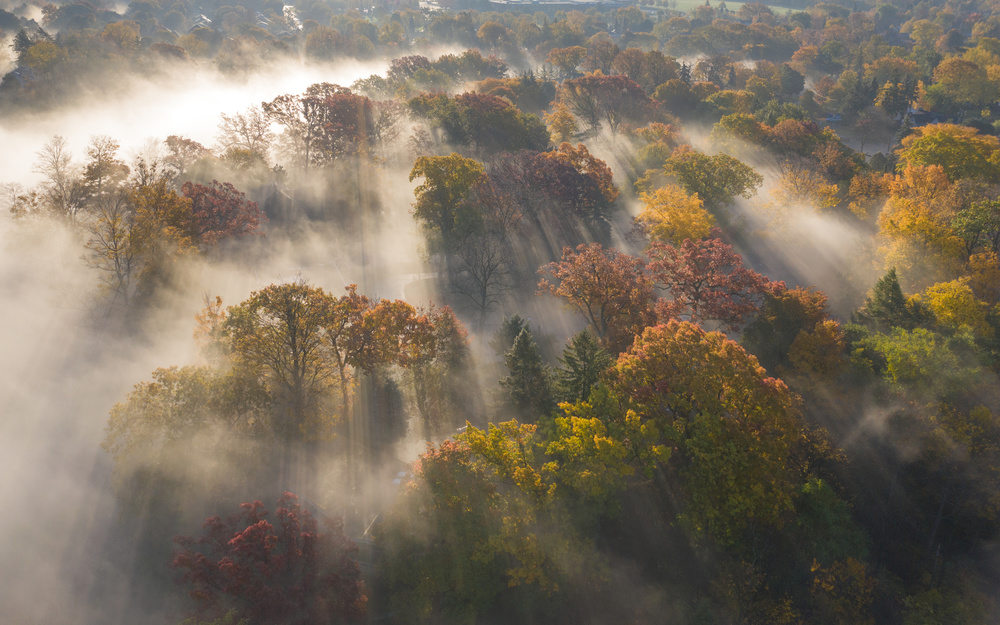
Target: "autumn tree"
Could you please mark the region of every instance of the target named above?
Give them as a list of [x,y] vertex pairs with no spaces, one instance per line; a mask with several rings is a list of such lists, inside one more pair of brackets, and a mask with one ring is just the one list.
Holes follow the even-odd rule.
[[951,223],[952,228],[965,244],[965,252],[968,257],[983,249],[994,254],[1000,252],[1000,200],[985,200],[974,202],[958,211]]
[[237,238],[260,233],[260,226],[269,221],[255,202],[247,200],[244,193],[239,191],[229,183],[223,183],[213,180],[210,186],[186,182],[182,187],[182,194],[191,200],[191,209],[195,219],[198,241],[208,245],[215,245],[226,239]]
[[427,315],[433,327],[433,350],[427,350],[412,362],[408,370],[413,386],[417,411],[421,420],[422,434],[426,440],[431,440],[435,434],[444,433],[468,420],[473,420],[477,412],[477,387],[471,367],[471,357],[468,334],[449,307],[429,311]]
[[151,184],[135,186],[129,189],[129,198],[139,232],[132,240],[140,244],[138,252],[141,256],[137,287],[140,295],[150,296],[156,287],[172,280],[173,269],[177,262],[195,252],[197,236],[196,221],[191,209],[191,201],[175,192],[163,178]]
[[681,244],[685,239],[702,239],[708,236],[715,224],[714,217],[704,209],[703,204],[696,193],[690,195],[677,185],[669,184],[651,192],[644,192],[640,194],[643,206],[636,218],[636,224],[651,240],[677,245]]
[[934,84],[927,88],[926,98],[932,100],[932,105],[938,105],[934,108],[946,108],[954,111],[970,108],[978,109],[992,102],[997,96],[997,88],[987,71],[974,63],[955,55],[944,60],[933,69]]
[[366,96],[355,94],[348,88],[328,83],[311,84],[303,95],[283,95],[261,105],[264,114],[269,123],[275,123],[285,128],[282,137],[286,154],[295,162],[307,168],[311,166],[326,166],[346,156],[369,156],[374,148],[375,125],[372,101]]
[[554,48],[547,53],[546,62],[559,70],[565,78],[572,78],[578,75],[577,69],[588,52],[584,46],[571,46],[564,48]]
[[124,182],[129,173],[129,167],[116,157],[120,144],[115,140],[106,136],[94,136],[91,140],[86,150],[87,160],[83,170],[83,178],[85,202],[113,191]]
[[665,461],[677,467],[685,500],[679,517],[694,541],[708,535],[720,545],[739,553],[754,549],[754,536],[768,528],[781,528],[790,516],[800,476],[792,460],[801,429],[795,398],[782,381],[769,377],[753,357],[719,332],[708,333],[692,323],[672,320],[665,324],[646,329],[627,352],[619,356],[609,382],[614,397],[621,403],[621,419],[637,419],[647,431],[659,433],[655,442],[674,449],[668,460],[661,455],[655,466]]
[[740,342],[748,352],[754,354],[766,369],[777,374],[777,367],[789,365],[789,350],[800,334],[804,332],[809,332],[828,318],[826,294],[813,289],[793,288],[765,293],[758,316],[745,328]]
[[449,278],[451,288],[468,300],[479,315],[480,324],[484,323],[489,312],[501,304],[515,285],[517,268],[514,259],[514,239],[522,230],[522,212],[512,192],[486,175],[473,191],[474,202],[481,209],[482,221],[481,226],[470,231],[452,246],[453,262]]
[[481,466],[472,463],[471,451],[467,443],[448,440],[429,450],[416,463],[413,480],[405,486],[399,498],[376,529],[377,540],[386,555],[383,581],[392,591],[389,596],[390,605],[412,611],[418,619],[426,619],[438,612],[448,618],[472,619],[492,606],[496,596],[507,585],[506,566],[493,541],[501,535],[506,511],[502,497]]
[[323,400],[336,380],[336,363],[329,355],[326,339],[326,302],[329,296],[321,289],[299,282],[265,287],[240,304],[228,308],[222,329],[236,364],[259,378],[273,389],[275,407],[278,411],[274,424],[275,434],[285,439],[316,437],[331,420],[330,410],[324,409]]
[[568,247],[563,249],[562,260],[541,267],[539,273],[551,276],[540,281],[538,287],[539,293],[550,293],[566,300],[567,304],[582,316],[611,353],[618,353],[626,349],[636,335],[655,321],[653,307],[656,299],[651,278],[647,274],[644,262],[612,248],[604,249],[599,243],[587,245],[581,244],[574,250]]
[[784,284],[771,282],[768,278],[744,266],[741,256],[733,251],[732,246],[715,237],[701,241],[686,240],[678,247],[654,241],[647,253],[651,259],[648,268],[649,274],[656,283],[669,291],[672,301],[660,303],[658,313],[662,319],[685,317],[695,322],[716,321],[733,333],[757,313],[765,294],[778,292],[784,288]]
[[410,100],[408,106],[412,113],[429,120],[434,126],[442,129],[448,142],[458,145],[471,145],[481,154],[511,152],[526,149],[539,151],[547,148],[550,140],[548,130],[536,115],[520,111],[510,102],[496,95],[477,93],[463,93],[452,98],[442,93],[420,95]]
[[951,223],[955,216],[954,187],[940,165],[922,167],[909,165],[891,182],[889,200],[877,218],[887,267],[896,267],[905,285],[926,284],[947,276],[957,269],[964,247],[964,242],[952,228]]
[[225,482],[228,473],[222,465],[229,463],[252,463],[251,457],[240,457],[227,451],[229,442],[240,441],[238,446],[250,455],[257,449],[249,442],[264,432],[269,422],[269,398],[262,388],[235,372],[222,372],[206,367],[159,368],[152,373],[152,380],[137,383],[124,399],[112,407],[101,446],[114,460],[113,484],[118,495],[128,502],[140,501],[158,487],[168,488],[166,484],[180,482],[218,485]]
[[171,169],[173,179],[181,179],[194,163],[200,159],[209,155],[210,151],[198,142],[179,135],[170,135],[164,142],[168,152],[163,162]]
[[1000,140],[992,136],[979,134],[974,128],[949,124],[934,124],[919,128],[915,133],[905,138],[899,152],[900,162],[905,165],[924,166],[941,166],[950,180],[973,177],[981,177],[993,182],[1000,180]]
[[598,72],[563,82],[559,99],[566,104],[575,115],[581,119],[592,129],[598,128],[601,123],[606,123],[613,134],[617,134],[622,123],[629,122],[642,124],[653,108],[653,103],[639,84],[623,75],[614,75],[606,76]]
[[323,518],[323,528],[309,511],[301,506],[294,494],[286,492],[278,500],[272,521],[268,520],[269,512],[260,500],[241,504],[240,511],[225,518],[210,516],[203,525],[204,534],[198,538],[185,536],[176,538],[177,548],[170,565],[181,573],[178,583],[188,587],[190,596],[197,604],[197,614],[203,618],[220,618],[231,611],[251,625],[281,622],[296,623],[361,623],[367,619],[367,596],[357,558],[357,547],[346,537],[341,518]]
[[133,294],[135,278],[142,260],[141,256],[143,247],[143,229],[138,223],[128,193],[124,190],[98,198],[91,210],[89,229],[91,235],[86,244],[89,253],[88,262],[101,273],[101,286],[110,293],[112,300],[120,299],[126,306]]

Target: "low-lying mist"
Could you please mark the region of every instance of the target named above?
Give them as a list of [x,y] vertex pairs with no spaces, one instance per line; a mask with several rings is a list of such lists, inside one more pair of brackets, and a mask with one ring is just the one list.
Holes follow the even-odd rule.
[[[150,138],[164,139],[167,135],[180,135],[208,146],[214,145],[220,113],[232,114],[287,93],[302,93],[311,84],[323,82],[346,85],[375,73],[383,73],[388,62],[346,60],[333,66],[316,65],[293,62],[271,65],[254,74],[241,78],[229,76],[206,64],[167,65],[153,77],[126,75],[121,79],[131,81],[122,95],[91,92],[70,104],[55,110],[0,120],[0,181],[32,184],[40,179],[33,171],[34,155],[54,134],[66,138],[72,153],[79,158],[91,137],[105,135],[120,141],[122,156],[140,153]],[[0,55],[0,71],[5,60]]]

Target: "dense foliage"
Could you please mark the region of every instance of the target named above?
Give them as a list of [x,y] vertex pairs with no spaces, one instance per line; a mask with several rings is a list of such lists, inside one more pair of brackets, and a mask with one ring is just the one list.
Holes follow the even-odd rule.
[[[39,24],[22,8],[0,11],[0,39],[12,47],[0,91],[4,111],[56,108],[83,92],[124,93],[133,77],[212,73],[222,81],[291,66],[344,67],[350,60],[384,60],[386,71],[343,85],[321,82],[221,116],[214,146],[175,134],[127,162],[117,139],[95,135],[78,163],[58,135],[36,153],[37,186],[4,185],[12,228],[65,227],[95,276],[94,314],[140,342],[193,277],[234,265],[258,281],[231,306],[212,298],[197,316],[200,360],[156,370],[110,410],[103,446],[114,462],[112,489],[146,552],[163,556],[170,537],[211,513],[250,500],[232,518],[208,517],[202,538],[180,538],[172,559],[195,619],[250,623],[423,622],[851,624],[987,623],[998,619],[1000,472],[1000,5],[990,1],[948,2],[742,4],[657,2],[583,11],[452,0],[433,10],[403,1],[359,9],[340,2],[202,4],[134,0],[121,12],[85,1],[43,6]],[[260,282],[273,249],[312,245],[326,236],[335,262],[357,260],[339,296],[303,278]],[[443,307],[375,296],[432,292]],[[149,574],[153,594],[183,595]],[[259,501],[282,494],[272,521]],[[406,230],[421,241],[379,235]],[[324,287],[330,274],[305,271]]]

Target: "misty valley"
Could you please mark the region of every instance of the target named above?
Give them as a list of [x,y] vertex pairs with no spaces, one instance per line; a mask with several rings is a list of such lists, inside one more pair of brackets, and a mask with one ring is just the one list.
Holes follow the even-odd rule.
[[441,0],[192,2],[188,0],[0,0],[0,497],[9,507],[0,520],[0,622],[175,625],[470,624],[974,625],[1000,623],[1000,12],[997,0],[784,0],[780,3],[667,0]]

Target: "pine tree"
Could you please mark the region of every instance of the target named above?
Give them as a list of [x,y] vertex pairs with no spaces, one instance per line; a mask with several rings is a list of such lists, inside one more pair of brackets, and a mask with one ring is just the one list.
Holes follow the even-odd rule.
[[895,268],[892,268],[880,279],[876,283],[870,292],[863,306],[856,312],[855,316],[858,321],[881,331],[887,331],[894,327],[901,327],[907,329],[911,329],[927,319],[927,314],[918,304],[907,301],[901,290]]
[[490,342],[490,346],[493,348],[497,355],[504,355],[512,348],[517,337],[523,330],[528,329],[528,321],[516,314],[510,317],[504,317],[500,327],[494,334],[493,338]]
[[514,411],[523,422],[533,422],[540,416],[552,412],[556,407],[552,390],[550,369],[543,363],[538,347],[529,331],[525,327],[517,336],[512,347],[505,355],[505,362],[510,374],[499,380],[502,398],[502,402],[508,410]]
[[559,397],[564,401],[572,403],[588,400],[591,390],[598,382],[602,373],[611,366],[612,360],[609,354],[604,350],[591,332],[584,330],[576,334],[567,346],[559,360],[562,366],[556,373],[556,386]]

